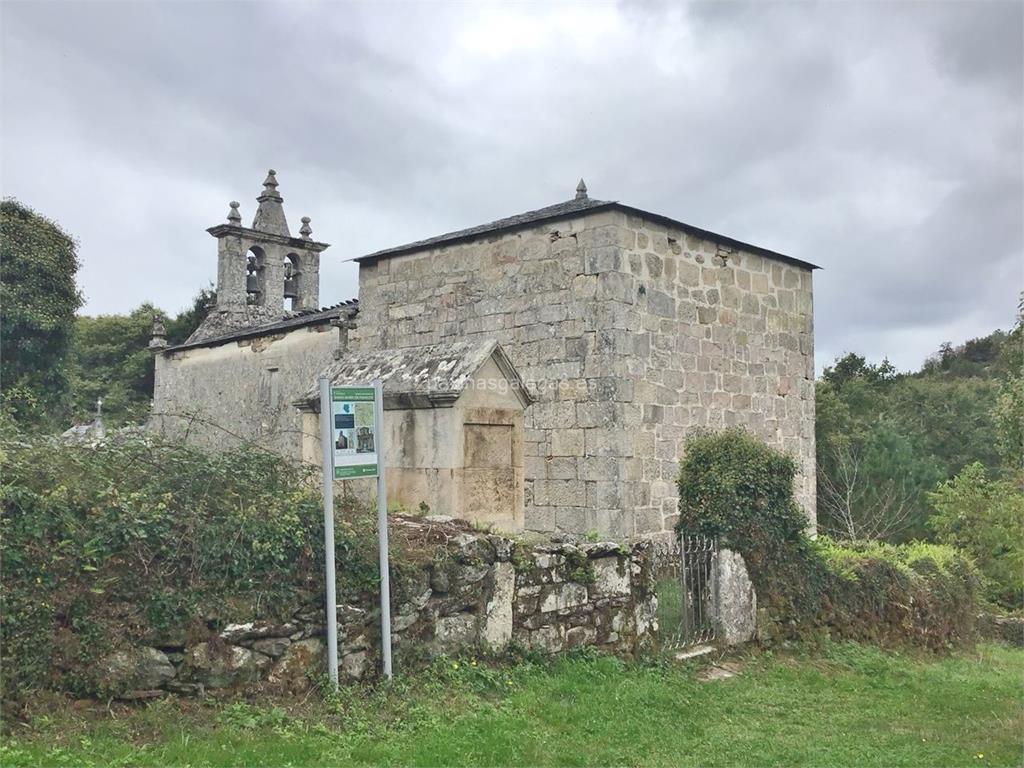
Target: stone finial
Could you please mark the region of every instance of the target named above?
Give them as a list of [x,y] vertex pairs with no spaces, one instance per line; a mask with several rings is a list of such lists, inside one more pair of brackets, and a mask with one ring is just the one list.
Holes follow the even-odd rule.
[[273,169],[269,169],[267,177],[263,183],[264,188],[264,192],[262,196],[281,198],[277,191],[278,183],[276,179],[276,171]]
[[239,210],[240,203],[236,201],[232,201],[229,203],[230,209],[226,220],[232,225],[237,226],[241,226],[241,218]]
[[152,324],[152,328],[151,333],[152,337],[148,346],[151,351],[160,351],[168,346],[166,339],[166,332],[162,317],[158,314],[154,314]]
[[259,206],[253,221],[252,229],[264,232],[291,237],[282,204],[283,199],[277,190],[278,184],[275,170],[270,169],[263,185],[265,190],[257,199]]
[[587,187],[583,179],[581,178],[576,188],[575,199],[579,200],[584,199],[588,199]]
[[303,239],[307,240],[311,239],[312,230],[310,226],[311,219],[307,216],[301,217],[302,226],[300,229],[300,234]]

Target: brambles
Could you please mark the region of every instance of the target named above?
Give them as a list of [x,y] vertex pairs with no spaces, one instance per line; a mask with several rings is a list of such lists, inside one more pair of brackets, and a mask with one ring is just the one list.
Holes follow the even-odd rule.
[[[316,601],[322,590],[323,537],[321,504],[316,484],[309,482],[308,469],[252,447],[211,455],[183,445],[137,436],[92,447],[61,445],[49,439],[28,437],[7,430],[0,440],[2,468],[0,550],[4,565],[2,634],[6,697],[19,689],[46,685],[85,694],[97,691],[103,683],[92,662],[104,654],[144,639],[161,646],[163,638],[210,633],[207,622],[277,616],[303,602]],[[362,511],[354,507],[339,511],[336,533],[340,585],[351,593],[373,589],[378,579],[372,524],[358,524]]]

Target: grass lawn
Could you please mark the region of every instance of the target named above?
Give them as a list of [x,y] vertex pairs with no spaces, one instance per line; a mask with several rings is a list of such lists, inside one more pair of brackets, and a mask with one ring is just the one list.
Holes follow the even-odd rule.
[[271,704],[162,700],[148,705],[42,710],[27,724],[6,724],[0,749],[0,765],[278,766],[333,765],[459,765],[942,766],[1021,765],[1024,730],[1024,651],[990,645],[942,659],[894,654],[848,643],[807,655],[739,657],[742,670],[736,678],[713,682],[698,682],[694,666],[626,664],[608,657],[572,656],[555,662],[496,667],[468,660],[438,662],[431,670],[389,687],[347,689],[333,702],[312,694],[306,701]]

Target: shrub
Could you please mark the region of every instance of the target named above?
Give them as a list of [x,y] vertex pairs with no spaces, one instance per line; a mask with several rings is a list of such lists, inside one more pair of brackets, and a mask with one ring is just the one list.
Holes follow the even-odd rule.
[[[94,661],[119,646],[142,640],[158,645],[177,645],[165,638],[219,630],[215,624],[236,618],[282,617],[300,601],[321,601],[323,548],[322,511],[317,483],[310,482],[308,470],[254,448],[210,455],[186,446],[136,436],[94,447],[59,445],[51,440],[8,434],[0,437],[0,553],[5,571],[0,595],[5,698],[29,687],[48,686],[83,694],[103,692]],[[359,524],[350,511],[336,522],[339,587],[352,593],[371,589],[377,582],[376,549],[373,523]]]
[[809,639],[827,636],[895,643],[908,641],[934,648],[972,639],[977,577],[972,565],[952,548],[917,543],[895,546],[876,542],[841,545],[828,539],[811,540],[807,533],[807,519],[791,495],[796,466],[792,459],[738,428],[716,433],[701,433],[689,441],[679,474],[680,514],[677,530],[717,538],[721,546],[742,554],[767,620],[762,622],[764,634],[794,639]]

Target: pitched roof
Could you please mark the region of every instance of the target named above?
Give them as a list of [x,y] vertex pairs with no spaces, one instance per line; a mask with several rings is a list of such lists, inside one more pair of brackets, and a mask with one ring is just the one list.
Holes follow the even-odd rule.
[[440,246],[473,241],[486,236],[532,227],[540,224],[597,212],[612,210],[639,217],[733,248],[807,269],[819,269],[817,265],[764,248],[696,227],[674,219],[613,201],[596,200],[584,197],[564,202],[468,228],[394,247],[381,250],[352,259],[356,262],[372,263],[383,259]]
[[526,227],[540,222],[569,217],[585,211],[606,207],[612,203],[586,198],[571,200],[480,225],[386,249],[353,259],[355,262],[374,261],[386,257],[428,248],[433,246],[476,239],[487,234]]
[[[363,352],[350,352],[318,374],[337,384],[367,384],[375,380],[382,381],[385,409],[450,407],[472,382],[475,374],[487,360],[493,357],[503,375],[524,406],[532,400],[518,374],[495,340],[462,341],[399,349],[382,349]],[[295,403],[300,408],[319,410],[319,384],[307,390]]]
[[269,335],[302,327],[330,322],[345,313],[352,315],[358,312],[359,306],[358,298],[340,301],[336,304],[318,309],[309,309],[290,312],[282,319],[271,323],[241,328],[216,336],[187,342],[166,348],[165,353],[201,347],[216,346],[247,338]]

